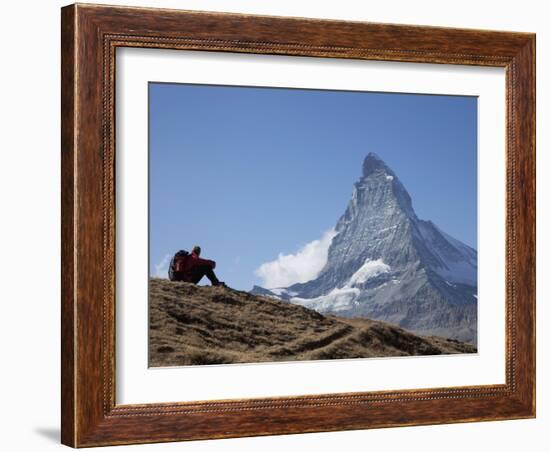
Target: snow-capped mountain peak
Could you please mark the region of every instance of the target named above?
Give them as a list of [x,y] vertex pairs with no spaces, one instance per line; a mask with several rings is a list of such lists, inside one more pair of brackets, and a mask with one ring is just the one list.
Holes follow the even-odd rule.
[[316,278],[310,281],[278,289],[274,296],[324,312],[351,317],[363,316],[396,324],[418,333],[440,335],[476,343],[477,333],[477,252],[442,231],[431,222],[419,219],[414,211],[411,197],[397,176],[377,154],[371,152],[364,159],[361,178],[354,184],[351,198],[345,211],[336,224],[336,233],[330,245],[326,264]]

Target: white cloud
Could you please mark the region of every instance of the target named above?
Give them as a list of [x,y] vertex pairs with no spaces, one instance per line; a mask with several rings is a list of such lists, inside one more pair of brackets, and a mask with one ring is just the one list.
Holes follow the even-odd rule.
[[296,283],[301,283],[306,282],[315,278],[326,264],[329,247],[337,231],[332,229],[325,232],[320,240],[315,240],[307,244],[301,248],[294,254],[286,254],[280,253],[276,260],[264,263],[256,270],[255,274],[263,279],[263,286],[267,288],[286,287]]
[[168,279],[168,269],[171,259],[172,256],[170,254],[166,254],[162,259],[160,262],[155,265],[155,271],[153,275],[154,277],[159,278]]

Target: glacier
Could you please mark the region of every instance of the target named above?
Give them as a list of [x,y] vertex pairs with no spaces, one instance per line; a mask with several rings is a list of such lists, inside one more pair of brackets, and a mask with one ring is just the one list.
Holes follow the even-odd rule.
[[[342,288],[337,287],[331,290],[328,294],[313,298],[303,298],[292,296],[297,292],[285,292],[291,295],[290,302],[323,312],[329,309],[334,312],[343,310],[349,308],[359,296],[362,291],[357,287],[363,284],[371,278],[390,271],[390,267],[384,263],[381,259],[375,261],[367,260],[350,278]],[[280,289],[270,289],[273,293],[281,295],[284,291]]]

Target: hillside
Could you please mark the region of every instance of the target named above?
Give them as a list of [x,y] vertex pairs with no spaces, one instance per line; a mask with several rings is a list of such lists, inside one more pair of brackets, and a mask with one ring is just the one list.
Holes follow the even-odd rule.
[[203,364],[354,358],[461,353],[473,353],[477,350],[470,345],[456,341],[435,337],[421,337],[387,323],[365,319],[354,319],[326,316],[304,307],[283,302],[270,297],[260,296],[223,287],[199,286],[191,284],[151,278],[149,317],[150,321],[149,344],[149,363],[151,367]]

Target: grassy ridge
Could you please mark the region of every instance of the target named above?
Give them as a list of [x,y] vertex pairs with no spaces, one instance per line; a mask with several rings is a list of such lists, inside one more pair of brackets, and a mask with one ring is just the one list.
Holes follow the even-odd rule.
[[387,323],[365,319],[348,319],[331,316],[324,316],[312,310],[270,298],[222,287],[199,286],[181,282],[172,282],[160,279],[150,279],[149,334],[149,366],[167,366],[326,359],[359,358],[393,356],[432,355],[455,353],[473,353],[477,351],[472,345],[437,337],[422,337]]

